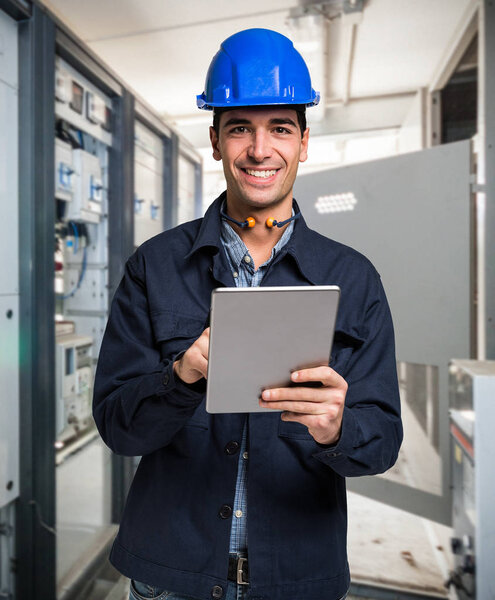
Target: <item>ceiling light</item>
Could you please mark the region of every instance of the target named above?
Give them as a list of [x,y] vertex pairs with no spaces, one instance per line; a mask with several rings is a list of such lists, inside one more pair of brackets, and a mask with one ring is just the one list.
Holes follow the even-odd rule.
[[319,196],[315,204],[315,207],[318,213],[323,214],[349,211],[354,210],[357,203],[357,200],[352,192],[346,192],[348,193],[333,194],[331,195]]

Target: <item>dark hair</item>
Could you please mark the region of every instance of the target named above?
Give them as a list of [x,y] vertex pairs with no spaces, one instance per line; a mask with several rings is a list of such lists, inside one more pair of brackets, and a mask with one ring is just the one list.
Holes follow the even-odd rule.
[[[296,111],[298,123],[301,133],[301,137],[302,137],[307,127],[306,118],[306,107],[303,105],[296,105],[292,106],[288,105],[280,105],[286,108],[290,108]],[[219,129],[220,115],[225,112],[235,109],[233,108],[214,108],[213,117],[213,127],[218,137],[219,135]]]

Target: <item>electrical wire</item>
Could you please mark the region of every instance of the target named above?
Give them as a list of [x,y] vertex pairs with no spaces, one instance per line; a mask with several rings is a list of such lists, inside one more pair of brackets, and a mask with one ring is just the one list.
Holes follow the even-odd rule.
[[76,225],[73,221],[69,221],[69,223],[73,230],[74,234],[74,239],[75,237],[74,244],[73,253],[77,255],[79,243],[79,238],[78,229]]
[[[74,288],[67,294],[57,294],[63,300],[69,299],[74,296],[81,286],[85,276],[87,265],[87,247],[89,240],[87,234],[87,230],[84,225],[84,229],[81,233],[85,233],[86,237],[86,244],[83,248],[83,255],[80,274],[79,275],[78,280]],[[74,233],[74,243],[73,254],[77,254],[79,250],[79,241],[80,237],[82,237],[79,231],[79,227],[73,220],[68,222]]]
[[87,249],[86,245],[83,249],[83,255],[81,271],[79,277],[77,284],[69,294],[63,295],[61,296],[63,300],[73,297],[80,287],[84,278],[86,270],[87,264]]

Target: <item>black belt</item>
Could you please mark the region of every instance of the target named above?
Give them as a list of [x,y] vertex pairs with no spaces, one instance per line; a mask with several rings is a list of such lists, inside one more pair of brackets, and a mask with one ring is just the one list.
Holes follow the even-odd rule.
[[249,584],[249,572],[248,561],[246,557],[242,557],[236,554],[230,554],[229,557],[228,576],[228,580],[233,581],[240,585],[245,585]]

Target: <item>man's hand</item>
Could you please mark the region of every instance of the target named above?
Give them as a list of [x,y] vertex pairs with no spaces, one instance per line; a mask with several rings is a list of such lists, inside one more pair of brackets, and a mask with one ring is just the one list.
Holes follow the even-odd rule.
[[289,387],[264,390],[260,402],[260,406],[276,409],[284,411],[280,417],[285,421],[297,421],[307,426],[310,434],[319,444],[333,444],[337,442],[340,435],[345,399],[348,386],[346,381],[335,371],[327,366],[313,368],[296,371],[291,374],[291,380],[298,383],[313,382],[321,382],[322,387]]
[[209,338],[210,328],[208,327],[194,343],[189,348],[183,355],[180,360],[174,362],[174,372],[184,383],[191,384],[196,382],[203,377],[207,377]]

